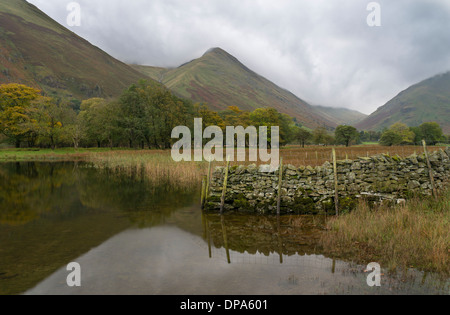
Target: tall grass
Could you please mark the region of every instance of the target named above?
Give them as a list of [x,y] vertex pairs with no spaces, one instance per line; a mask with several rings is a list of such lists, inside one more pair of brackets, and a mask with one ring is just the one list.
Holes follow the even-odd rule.
[[354,259],[361,263],[377,262],[390,271],[414,268],[425,271],[437,272],[447,277],[450,275],[450,190],[446,190],[437,200],[433,198],[425,199],[412,199],[405,205],[393,206],[380,206],[373,208],[363,201],[355,211],[329,220],[327,225],[328,231],[322,238],[321,243],[326,253],[336,257]]
[[159,151],[150,150],[146,151],[114,151],[97,153],[93,153],[87,156],[87,161],[92,163],[97,168],[102,169],[106,169],[130,175],[137,174],[146,178],[151,183],[156,184],[164,182],[169,182],[174,185],[179,186],[192,186],[201,184],[202,176],[207,174],[208,166],[207,162],[174,162],[169,151]]

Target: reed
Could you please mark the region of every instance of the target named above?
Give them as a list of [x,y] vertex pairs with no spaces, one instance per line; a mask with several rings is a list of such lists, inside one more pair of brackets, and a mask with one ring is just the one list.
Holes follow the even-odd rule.
[[406,205],[390,206],[381,206],[373,208],[363,201],[356,210],[338,217],[330,219],[327,224],[328,232],[320,239],[326,253],[335,258],[350,258],[364,264],[372,262],[377,262],[390,271],[414,268],[424,271],[438,272],[446,277],[450,276],[450,190],[441,193],[440,198],[419,198],[410,200]]
[[203,176],[207,174],[208,166],[208,162],[174,162],[171,157],[170,151],[157,151],[150,150],[146,151],[114,151],[90,154],[86,159],[95,167],[101,169],[106,169],[130,175],[136,174],[143,175],[150,183],[157,184],[165,181],[177,186],[191,186],[200,185]]

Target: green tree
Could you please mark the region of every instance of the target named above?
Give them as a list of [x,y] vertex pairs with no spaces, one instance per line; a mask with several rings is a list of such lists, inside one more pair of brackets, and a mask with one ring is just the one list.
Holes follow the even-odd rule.
[[380,144],[384,146],[389,146],[398,145],[402,143],[402,138],[399,134],[392,130],[386,130],[382,135],[382,136],[380,140]]
[[296,131],[295,136],[296,138],[302,146],[304,148],[306,143],[311,140],[313,136],[312,133],[304,128],[298,128]]
[[89,145],[95,144],[99,148],[105,139],[104,130],[104,119],[107,114],[107,103],[104,99],[100,98],[90,98],[92,99],[85,100],[81,103],[80,108],[81,110],[78,117],[79,125],[78,127],[80,132],[84,137],[88,144]]
[[417,144],[421,144],[421,142],[424,138],[422,131],[420,127],[410,127],[410,129],[414,134],[414,143]]
[[352,142],[357,142],[359,138],[359,134],[356,128],[351,126],[348,126],[342,125],[337,127],[335,131],[335,135],[336,143],[339,144],[343,144],[347,147],[349,147]]
[[48,97],[41,97],[32,104],[31,115],[33,119],[31,128],[37,136],[38,143],[42,145],[48,145],[53,149],[55,149],[57,145],[63,143],[67,138],[67,131],[65,128],[66,123],[68,124],[75,119],[75,113],[68,103]]
[[120,113],[119,126],[128,140],[129,147],[139,144],[143,149],[146,142],[149,148],[170,148],[172,141],[171,136],[171,132],[173,128],[179,125],[184,125],[188,126],[193,125],[193,119],[194,109],[191,101],[181,99],[172,94],[168,89],[161,85],[145,81],[140,81],[139,83],[131,86],[121,97],[119,101]]
[[313,132],[313,141],[315,144],[322,145],[329,145],[333,144],[335,140],[333,136],[329,134],[326,128],[322,127],[317,127]]
[[422,139],[423,139],[430,145],[434,145],[442,141],[444,141],[445,137],[443,133],[443,131],[439,124],[435,122],[428,122],[421,124],[419,128],[420,130],[422,135]]

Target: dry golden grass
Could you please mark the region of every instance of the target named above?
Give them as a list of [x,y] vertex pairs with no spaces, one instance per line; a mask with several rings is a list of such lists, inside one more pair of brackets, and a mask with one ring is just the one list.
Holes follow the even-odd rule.
[[[297,166],[321,166],[327,161],[332,161],[332,147],[316,146],[309,146],[302,148],[299,146],[290,146],[280,150],[280,154],[285,164],[291,164]],[[406,157],[415,154],[422,154],[424,151],[422,146],[395,146],[391,147],[375,145],[361,145],[363,146],[343,147],[336,147],[336,155],[338,160],[352,159],[353,160],[362,157],[367,157],[382,154],[387,154],[392,156],[397,155],[401,157]],[[429,147],[427,151],[432,152],[442,149],[444,147]]]
[[169,182],[175,185],[184,186],[188,185],[191,186],[201,184],[202,176],[207,174],[208,164],[205,162],[174,162],[169,151],[142,150],[138,151],[127,151],[114,151],[97,153],[93,153],[87,156],[87,161],[93,163],[95,167],[102,169],[108,168],[108,169],[126,174],[142,174],[152,183],[157,184],[163,182]]
[[432,198],[411,200],[405,205],[395,207],[381,206],[373,209],[366,203],[362,202],[355,211],[335,218],[331,218],[327,225],[329,230],[323,237],[321,241],[326,253],[336,257],[354,259],[361,263],[377,262],[389,270],[405,270],[409,268],[415,268],[420,270],[436,272],[447,277],[450,275],[450,190],[442,193],[438,200]]

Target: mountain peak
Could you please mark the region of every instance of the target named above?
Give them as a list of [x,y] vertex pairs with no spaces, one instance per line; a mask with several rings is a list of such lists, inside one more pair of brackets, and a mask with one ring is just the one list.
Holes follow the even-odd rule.
[[223,67],[238,67],[254,76],[257,75],[243,64],[235,57],[226,51],[219,47],[215,47],[208,50],[202,57],[198,59],[200,61],[209,60],[207,61]]
[[235,62],[238,61],[237,58],[236,58],[229,53],[223,49],[219,47],[213,47],[215,48],[211,48],[205,52],[205,53],[202,57],[202,58],[206,57],[211,56],[216,58],[225,59],[231,60]]
[[225,54],[230,55],[230,54],[226,52],[226,51],[219,47],[214,47],[209,49],[205,52],[204,56],[205,55],[210,54]]

